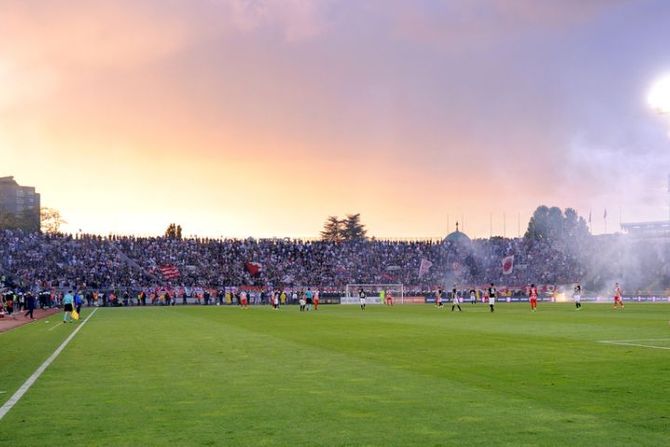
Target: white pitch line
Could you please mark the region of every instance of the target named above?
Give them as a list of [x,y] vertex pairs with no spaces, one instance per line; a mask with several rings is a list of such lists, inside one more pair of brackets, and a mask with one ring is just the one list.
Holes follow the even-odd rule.
[[621,346],[625,346],[642,347],[655,349],[670,350],[670,347],[666,347],[651,345],[640,344],[634,343],[621,342],[609,341],[602,341],[599,343],[617,345]]
[[0,409],[0,419],[1,421],[4,417],[22,397],[47,368],[57,357],[74,337],[77,333],[97,311],[97,307],[69,336],[39,368],[35,371]]
[[[51,331],[63,325],[61,324],[55,324],[55,325],[47,329],[47,331]],[[60,322],[60,320],[57,320],[57,322]]]
[[605,343],[624,343],[642,341],[670,341],[670,338],[666,338],[650,339],[647,338],[643,339],[636,339],[616,340],[601,340],[598,342]]

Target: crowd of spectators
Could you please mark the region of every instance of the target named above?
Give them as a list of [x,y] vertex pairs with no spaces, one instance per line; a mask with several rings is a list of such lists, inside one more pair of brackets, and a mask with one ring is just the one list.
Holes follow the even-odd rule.
[[[559,285],[580,281],[589,275],[588,256],[556,243],[519,238],[511,239],[495,237],[490,239],[443,241],[395,241],[365,240],[340,243],[286,239],[188,239],[78,235],[26,233],[19,230],[1,230],[0,235],[0,271],[8,285],[34,291],[71,288],[90,290],[135,290],[152,287],[195,287],[219,289],[227,287],[254,286],[273,288],[313,286],[328,291],[344,290],[346,283],[402,283],[408,291],[428,291],[440,286],[450,289],[453,283],[465,287],[482,286],[494,281],[497,285],[521,288],[531,283]],[[514,255],[514,267],[511,274],[503,275],[502,258]],[[161,273],[161,266],[175,266],[180,277],[168,280]],[[423,273],[419,268],[422,260],[428,260],[433,265]],[[256,272],[248,268],[248,262],[259,263],[260,271]],[[660,268],[667,277],[667,263]]]

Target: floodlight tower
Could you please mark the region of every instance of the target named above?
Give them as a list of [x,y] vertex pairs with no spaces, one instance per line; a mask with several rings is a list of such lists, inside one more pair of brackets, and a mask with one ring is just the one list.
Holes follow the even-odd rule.
[[[649,105],[657,114],[665,116],[670,116],[670,74],[667,74],[660,78],[652,84],[647,96],[647,101]],[[668,176],[668,187],[667,191],[668,195],[668,219],[670,223],[670,173]]]

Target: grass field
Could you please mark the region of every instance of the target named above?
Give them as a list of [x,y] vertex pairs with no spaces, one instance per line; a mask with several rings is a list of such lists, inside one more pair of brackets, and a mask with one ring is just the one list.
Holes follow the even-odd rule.
[[[389,308],[370,305],[364,313],[356,306],[323,306],[318,312],[300,313],[295,306],[273,311],[269,308],[193,307],[99,309],[15,407],[0,422],[0,446],[161,445],[339,446],[538,445],[575,446],[670,446],[670,306],[666,304],[627,304],[624,311],[613,311],[609,305],[586,304],[579,313],[569,304],[543,304],[535,315],[523,304],[500,304],[493,315],[482,305],[465,305],[463,314],[416,304]],[[0,404],[5,402],[58,346],[76,326],[61,324],[58,317],[0,334]]]

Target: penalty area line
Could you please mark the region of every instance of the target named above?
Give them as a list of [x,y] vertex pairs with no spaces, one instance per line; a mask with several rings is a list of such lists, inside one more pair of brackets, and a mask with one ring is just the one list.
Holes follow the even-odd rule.
[[616,345],[621,346],[625,346],[642,347],[655,349],[670,350],[670,347],[652,345],[636,343],[632,343],[623,341],[622,342],[614,341],[599,341],[599,343],[606,344]]
[[52,363],[79,331],[95,313],[98,308],[96,308],[68,337],[54,352],[50,357],[45,360],[42,364],[21,386],[1,408],[0,406],[0,419],[1,421],[4,417],[23,396],[47,368]]

